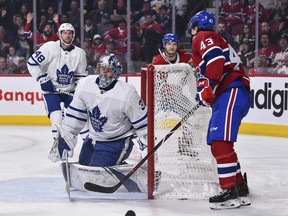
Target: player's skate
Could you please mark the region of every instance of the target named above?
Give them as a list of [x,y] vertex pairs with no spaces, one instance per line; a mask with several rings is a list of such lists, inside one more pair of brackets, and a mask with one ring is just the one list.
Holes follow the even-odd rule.
[[251,202],[249,198],[249,190],[247,182],[247,176],[245,172],[244,174],[244,179],[245,181],[241,184],[237,186],[237,189],[238,193],[241,206],[246,206],[251,205]]
[[241,206],[237,190],[235,186],[232,186],[234,187],[228,189],[224,189],[219,195],[215,195],[214,197],[209,198],[210,208],[214,210],[227,209],[239,208]]

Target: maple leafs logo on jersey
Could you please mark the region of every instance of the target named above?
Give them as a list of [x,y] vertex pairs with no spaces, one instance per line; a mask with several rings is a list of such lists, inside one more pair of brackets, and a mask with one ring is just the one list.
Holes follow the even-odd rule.
[[93,109],[91,113],[89,110],[89,114],[92,126],[96,132],[103,132],[103,127],[106,122],[107,122],[108,118],[109,117],[101,117],[101,113],[99,107],[97,106],[94,108]]
[[57,69],[57,81],[59,84],[66,85],[71,84],[72,79],[74,75],[74,72],[72,71],[69,72],[69,69],[67,65],[65,63],[61,69],[61,71]]

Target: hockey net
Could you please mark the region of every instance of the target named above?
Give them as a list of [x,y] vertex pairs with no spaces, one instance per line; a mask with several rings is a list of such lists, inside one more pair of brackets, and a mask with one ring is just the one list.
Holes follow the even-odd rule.
[[[174,198],[181,199],[204,198],[214,194],[218,184],[215,162],[211,154],[210,147],[206,143],[206,137],[208,124],[211,114],[210,108],[201,107],[178,129],[172,135],[156,152],[148,161],[148,198]],[[193,70],[188,64],[180,63],[181,64],[159,65],[149,65],[146,73],[142,71],[142,81],[141,88],[143,98],[148,108],[148,151],[158,144],[169,132],[197,103],[195,100],[196,90],[196,81]]]

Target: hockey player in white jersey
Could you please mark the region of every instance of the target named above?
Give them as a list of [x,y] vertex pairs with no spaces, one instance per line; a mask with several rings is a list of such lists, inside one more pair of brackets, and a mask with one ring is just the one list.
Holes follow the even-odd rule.
[[58,144],[58,148],[53,153],[56,161],[65,159],[66,151],[71,158],[73,155],[73,150],[77,143],[77,136],[87,121],[89,126],[89,135],[83,143],[79,157],[79,164],[89,166],[101,167],[106,166],[112,166],[122,164],[129,156],[133,147],[132,139],[136,134],[139,138],[147,135],[147,109],[136,90],[134,86],[118,79],[122,71],[122,66],[117,58],[112,54],[107,56],[102,56],[99,60],[97,67],[99,71],[99,76],[95,75],[91,75],[80,81],[74,95],[73,100],[68,108],[60,130],[61,138]]
[[[66,109],[72,100],[72,95],[79,80],[87,76],[86,68],[87,66],[86,59],[86,55],[83,49],[77,47],[72,44],[75,36],[75,28],[69,23],[62,23],[58,30],[59,41],[47,42],[40,47],[29,59],[27,63],[27,66],[30,73],[40,84],[44,97],[47,114],[51,122],[53,138],[55,139],[58,135],[58,133],[55,124],[61,125],[62,121],[62,110],[61,103],[63,103]],[[61,91],[66,93],[67,94],[61,93]]]

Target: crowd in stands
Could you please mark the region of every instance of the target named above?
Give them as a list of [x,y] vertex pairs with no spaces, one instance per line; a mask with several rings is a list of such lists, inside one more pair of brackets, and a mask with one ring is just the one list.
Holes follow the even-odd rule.
[[[33,0],[0,0],[0,57],[6,64],[1,63],[0,74],[28,73],[19,68],[21,63],[29,58],[34,51],[34,40],[36,37],[38,49],[45,42],[58,40],[57,32],[61,23],[68,22],[74,26],[76,34],[74,44],[78,46],[82,45],[87,54],[87,64],[95,67],[100,56],[106,54],[113,53],[120,58],[124,64],[126,60],[127,50],[127,17],[129,16],[131,20],[131,39],[132,61],[138,61],[147,63],[151,63],[153,56],[157,55],[160,47],[162,37],[166,32],[170,32],[172,23],[170,16],[171,12],[169,8],[169,3],[152,8],[151,1],[147,0],[131,1],[131,13],[128,14],[127,9],[126,0],[90,0],[83,1],[84,5],[84,47],[81,43],[80,36],[80,0],[52,0],[48,1],[42,0],[37,0],[37,20],[33,20]],[[34,26],[33,22],[36,22],[37,32],[32,31]]]
[[[285,54],[288,52],[288,0],[259,0],[258,11],[259,31],[258,60],[255,56],[255,36],[256,0],[230,0],[224,2],[220,10],[218,24],[218,31],[233,47],[237,51],[248,74],[288,74],[286,68],[288,65],[288,59]],[[258,67],[255,71],[255,63],[258,62]]]
[[[132,61],[137,61],[143,63],[151,63],[154,56],[158,55],[161,48],[161,40],[163,35],[172,30],[171,7],[171,0],[155,1],[147,0],[131,1],[131,14],[127,12],[126,0],[84,0],[84,47],[87,57],[88,65],[95,67],[101,55],[113,53],[125,64],[127,52],[127,19],[129,15],[131,22],[131,43]],[[262,73],[287,74],[288,58],[286,54],[288,50],[288,0],[259,0],[259,11],[258,15],[259,25],[259,41],[258,60],[255,59],[255,0],[224,0],[219,10],[218,31],[231,45],[239,55],[245,67],[246,72],[252,74]],[[0,0],[0,74],[28,74],[25,62],[33,52],[34,37],[37,38],[37,48],[47,41],[58,41],[57,31],[61,23],[68,22],[75,26],[76,34],[74,44],[80,47],[80,0],[37,0],[37,20],[33,20],[33,0]],[[187,1],[186,11],[177,8],[176,21],[176,32],[180,37],[185,35],[185,26],[191,15],[189,11],[198,1]],[[37,32],[33,32],[33,22],[37,23]],[[255,61],[259,66],[258,70],[254,71]]]

